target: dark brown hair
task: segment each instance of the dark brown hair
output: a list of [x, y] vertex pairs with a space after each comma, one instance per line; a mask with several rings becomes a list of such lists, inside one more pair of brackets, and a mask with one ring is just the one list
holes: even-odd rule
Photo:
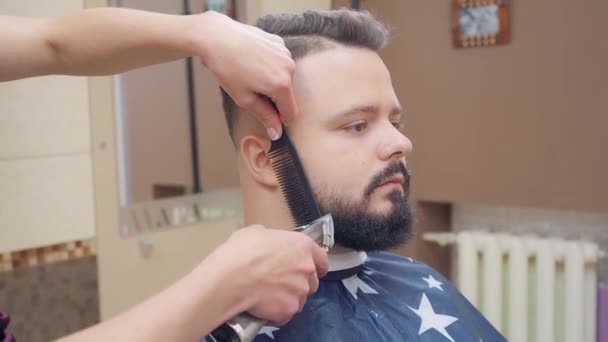
[[[294, 60], [301, 58], [311, 53], [327, 50], [341, 45], [366, 48], [375, 51], [382, 49], [388, 41], [388, 30], [385, 25], [378, 20], [370, 13], [366, 11], [358, 11], [347, 9], [340, 9], [331, 11], [309, 10], [299, 14], [270, 14], [262, 16], [257, 22], [256, 26], [269, 33], [277, 35], [283, 38], [286, 46], [290, 51]], [[234, 140], [233, 132], [239, 108], [232, 98], [221, 88], [223, 104], [226, 120], [231, 138]]]

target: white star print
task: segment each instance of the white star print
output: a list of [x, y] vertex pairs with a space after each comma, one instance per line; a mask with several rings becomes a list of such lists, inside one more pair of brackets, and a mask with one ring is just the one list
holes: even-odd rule
[[342, 280], [344, 285], [351, 295], [356, 299], [358, 299], [357, 294], [359, 288], [363, 293], [370, 294], [378, 294], [378, 292], [365, 283], [356, 275]]
[[454, 340], [445, 329], [447, 327], [459, 319], [452, 316], [435, 313], [433, 308], [425, 293], [423, 293], [419, 307], [417, 309], [407, 306], [421, 318], [421, 324], [419, 330], [419, 335], [421, 335], [430, 329], [434, 329], [452, 342], [456, 342]]
[[428, 278], [421, 278], [426, 281], [430, 289], [431, 288], [436, 288], [442, 291], [443, 291], [442, 287], [441, 287], [443, 283], [437, 280], [431, 275], [430, 274]]
[[412, 263], [414, 262], [412, 258], [410, 257], [406, 257], [407, 260]]
[[264, 334], [268, 336], [274, 340], [274, 336], [273, 332], [277, 330], [279, 330], [279, 328], [268, 326], [264, 326], [258, 333], [258, 335], [260, 335]]

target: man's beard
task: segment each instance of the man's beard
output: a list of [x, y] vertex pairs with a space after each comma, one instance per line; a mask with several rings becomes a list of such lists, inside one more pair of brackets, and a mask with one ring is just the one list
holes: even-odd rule
[[[402, 245], [411, 237], [413, 220], [413, 209], [409, 199], [409, 173], [402, 162], [395, 161], [384, 170], [374, 177], [365, 190], [361, 201], [350, 202], [332, 195], [322, 193], [317, 194], [321, 211], [325, 213], [331, 213], [334, 221], [334, 238], [337, 245], [359, 251], [385, 251]], [[395, 190], [387, 195], [393, 206], [388, 212], [382, 214], [371, 212], [369, 205], [371, 196], [374, 190], [388, 178], [401, 173], [404, 178], [403, 191]]]

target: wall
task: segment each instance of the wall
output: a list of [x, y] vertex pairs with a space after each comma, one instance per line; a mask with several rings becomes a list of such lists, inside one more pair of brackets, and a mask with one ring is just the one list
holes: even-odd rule
[[450, 31], [451, 2], [362, 0], [363, 7], [372, 10], [389, 23], [393, 33], [391, 42], [383, 56], [392, 73], [395, 87], [406, 111], [405, 131], [413, 139], [414, 151], [410, 159], [413, 170], [413, 195], [418, 199], [440, 202], [453, 202], [590, 211], [608, 211], [608, 159], [604, 150], [608, 143], [606, 105], [608, 68], [603, 67], [608, 57], [608, 42], [603, 36], [608, 28], [605, 19], [608, 3], [588, 0], [578, 1], [514, 1], [512, 8], [512, 41], [509, 45], [461, 50], [452, 47]]
[[[93, 195], [90, 144], [90, 132], [88, 90], [86, 78], [52, 76], [0, 83], [0, 252], [5, 252], [88, 238], [94, 236]], [[64, 14], [83, 8], [83, 1], [42, 2], [34, 1], [9, 0], [0, 2], [0, 13], [5, 14], [36, 16]]]

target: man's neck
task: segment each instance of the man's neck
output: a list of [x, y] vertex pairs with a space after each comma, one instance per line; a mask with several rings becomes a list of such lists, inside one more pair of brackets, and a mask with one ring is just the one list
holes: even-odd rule
[[[294, 230], [296, 227], [290, 214], [287, 206], [283, 200], [276, 201], [276, 197], [271, 196], [267, 193], [257, 194], [255, 196], [251, 194], [245, 195], [243, 204], [244, 212], [244, 222], [245, 226], [257, 224], [271, 229]], [[354, 252], [352, 249], [338, 245], [335, 245], [330, 249], [329, 254], [334, 255]]]
[[245, 226], [254, 225], [262, 225], [267, 228], [275, 229], [292, 230], [295, 228], [293, 221], [285, 204], [267, 193], [262, 192], [257, 194], [248, 194], [246, 193], [243, 199], [244, 217], [244, 222]]
[[[289, 215], [280, 215], [276, 212], [272, 215], [268, 215], [268, 212], [261, 212], [250, 210], [245, 210], [245, 226], [256, 224], [262, 225], [268, 228], [287, 230], [292, 230], [296, 228], [293, 221]], [[355, 250], [339, 245], [334, 245], [328, 253], [332, 255], [350, 253]]]
[[338, 254], [342, 254], [354, 252], [354, 250], [340, 245], [335, 245], [330, 249], [329, 254], [333, 255]]

